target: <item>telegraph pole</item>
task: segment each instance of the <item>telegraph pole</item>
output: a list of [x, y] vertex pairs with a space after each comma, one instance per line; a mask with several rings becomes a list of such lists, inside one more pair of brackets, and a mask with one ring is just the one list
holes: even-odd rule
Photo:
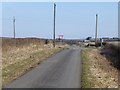
[[13, 29], [14, 39], [15, 37], [15, 20], [16, 20], [14, 15], [13, 20]]
[[56, 16], [55, 18], [56, 14], [56, 4], [54, 2], [54, 27], [53, 40], [53, 45], [55, 48], [55, 20]]
[[98, 14], [96, 14], [96, 24], [95, 37], [95, 45], [97, 45], [97, 39], [98, 27]]

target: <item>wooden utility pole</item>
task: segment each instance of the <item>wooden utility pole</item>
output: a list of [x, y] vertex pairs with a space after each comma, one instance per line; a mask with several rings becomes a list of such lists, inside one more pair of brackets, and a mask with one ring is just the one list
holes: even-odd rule
[[15, 20], [16, 20], [14, 15], [13, 20], [13, 29], [14, 39], [15, 37]]
[[95, 37], [95, 45], [97, 45], [97, 39], [98, 27], [98, 14], [96, 14], [96, 24]]
[[55, 20], [56, 16], [55, 18], [56, 14], [56, 4], [54, 2], [54, 25], [53, 38], [53, 45], [55, 48]]

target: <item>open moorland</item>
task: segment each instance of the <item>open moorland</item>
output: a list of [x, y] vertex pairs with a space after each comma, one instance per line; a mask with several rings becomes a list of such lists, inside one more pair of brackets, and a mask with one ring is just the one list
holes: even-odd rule
[[66, 45], [56, 45], [55, 49], [50, 41], [48, 44], [45, 44], [45, 39], [29, 38], [19, 38], [15, 39], [11, 38], [3, 38], [2, 41], [2, 82], [3, 86], [8, 84], [12, 81], [16, 79], [24, 74], [33, 68], [40, 64], [49, 57], [62, 50], [66, 47], [68, 46]]

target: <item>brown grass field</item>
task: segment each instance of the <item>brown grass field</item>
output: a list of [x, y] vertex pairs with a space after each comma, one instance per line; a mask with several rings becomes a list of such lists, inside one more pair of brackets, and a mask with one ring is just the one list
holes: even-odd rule
[[82, 88], [118, 88], [120, 85], [120, 55], [119, 57], [120, 53], [120, 47], [119, 45], [120, 43], [116, 42], [115, 43], [111, 42], [112, 43], [106, 43], [106, 45], [102, 48], [87, 48], [83, 51], [82, 52], [82, 63], [83, 67], [82, 78]]
[[51, 43], [47, 44], [43, 44], [45, 43], [45, 40], [43, 39], [32, 39], [34, 38], [30, 39], [26, 38], [24, 39], [13, 39], [9, 38], [11, 39], [3, 39], [2, 46], [2, 82], [3, 86], [4, 86], [8, 84], [12, 81], [16, 79], [30, 70], [40, 64], [49, 57], [58, 52], [62, 50], [66, 47], [68, 46], [66, 45], [56, 45], [55, 49]]

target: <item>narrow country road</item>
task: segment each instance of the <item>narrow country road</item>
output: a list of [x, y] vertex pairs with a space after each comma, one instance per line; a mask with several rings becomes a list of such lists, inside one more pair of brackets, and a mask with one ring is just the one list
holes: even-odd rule
[[35, 68], [31, 70], [31, 71], [14, 81], [5, 88], [78, 88], [82, 87], [80, 85], [81, 80], [80, 79], [81, 74], [81, 60], [80, 53], [81, 51], [80, 47], [75, 46], [71, 46], [70, 48], [63, 51], [53, 56]]

